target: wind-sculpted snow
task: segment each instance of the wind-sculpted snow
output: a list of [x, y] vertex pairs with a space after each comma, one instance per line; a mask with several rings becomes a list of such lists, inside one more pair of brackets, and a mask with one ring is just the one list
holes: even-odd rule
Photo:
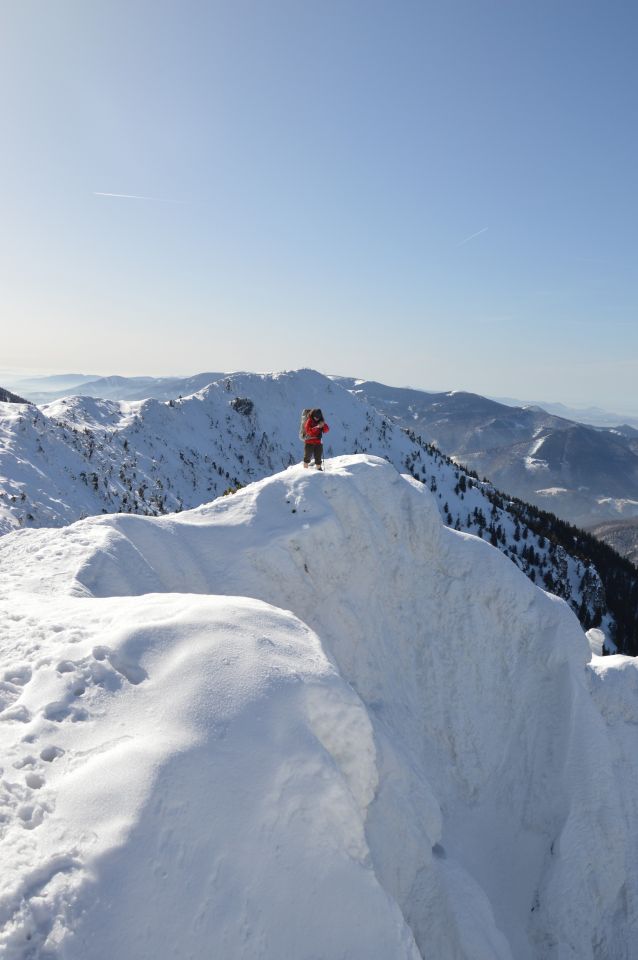
[[389, 460], [399, 471], [408, 471], [434, 491], [439, 511], [447, 525], [486, 537], [530, 576], [570, 602], [587, 626], [601, 621], [612, 649], [614, 596], [607, 599], [596, 566], [547, 540], [541, 531], [531, 531], [518, 513], [508, 511], [506, 502], [488, 497], [489, 484], [470, 478], [457, 466], [338, 385], [315, 371], [305, 370], [271, 375], [237, 374], [213, 383], [197, 394], [175, 401], [116, 401], [74, 396], [58, 400], [42, 408], [0, 404], [0, 535], [13, 529], [63, 525], [88, 516], [111, 512], [155, 516], [195, 507], [227, 491], [289, 467], [302, 456], [298, 432], [300, 409], [309, 405], [321, 406], [332, 429], [325, 437], [325, 454], [371, 453]]
[[209, 505], [168, 517], [111, 516], [84, 520], [61, 530], [21, 530], [0, 540], [3, 639], [0, 915], [0, 944], [9, 960], [151, 957], [331, 958], [473, 960], [627, 960], [636, 955], [638, 874], [635, 729], [638, 689], [634, 660], [591, 658], [587, 641], [567, 604], [536, 589], [503, 555], [479, 539], [443, 527], [432, 494], [379, 458], [360, 456], [333, 459], [323, 476], [295, 466]]

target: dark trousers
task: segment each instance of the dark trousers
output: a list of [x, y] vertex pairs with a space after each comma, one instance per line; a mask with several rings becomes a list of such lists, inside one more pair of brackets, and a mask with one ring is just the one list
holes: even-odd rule
[[305, 443], [304, 448], [304, 463], [310, 463], [312, 457], [314, 456], [316, 466], [321, 466], [323, 454], [323, 444], [319, 443]]

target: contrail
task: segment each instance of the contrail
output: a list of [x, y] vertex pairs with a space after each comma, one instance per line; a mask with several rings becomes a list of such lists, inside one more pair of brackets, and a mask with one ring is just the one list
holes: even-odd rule
[[93, 191], [93, 195], [97, 196], [130, 199], [170, 203], [181, 203], [182, 201], [138, 195], [130, 195], [115, 193], [101, 192]]
[[490, 228], [486, 227], [467, 237], [458, 244], [457, 247], [464, 245], [479, 236], [485, 233]]

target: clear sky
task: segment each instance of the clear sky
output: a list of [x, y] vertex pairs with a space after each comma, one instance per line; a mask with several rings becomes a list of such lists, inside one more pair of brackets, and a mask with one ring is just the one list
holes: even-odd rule
[[635, 409], [638, 377], [638, 55], [638, 5], [631, 0], [204, 0], [18, 0], [0, 5], [0, 211], [0, 367], [113, 374], [186, 374], [206, 370], [280, 370], [302, 366], [428, 389], [465, 389], [483, 393]]

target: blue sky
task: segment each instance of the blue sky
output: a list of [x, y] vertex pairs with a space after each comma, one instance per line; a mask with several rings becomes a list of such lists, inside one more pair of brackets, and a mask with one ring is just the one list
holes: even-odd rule
[[192, 373], [206, 369], [274, 370], [304, 366], [428, 389], [450, 388], [635, 410], [638, 373], [636, 123], [638, 6], [630, 2], [362, 0], [233, 0], [229, 2], [22, 0], [0, 12], [0, 110], [4, 147], [0, 154], [3, 229], [0, 234], [0, 303], [3, 347], [0, 368], [130, 374]]

